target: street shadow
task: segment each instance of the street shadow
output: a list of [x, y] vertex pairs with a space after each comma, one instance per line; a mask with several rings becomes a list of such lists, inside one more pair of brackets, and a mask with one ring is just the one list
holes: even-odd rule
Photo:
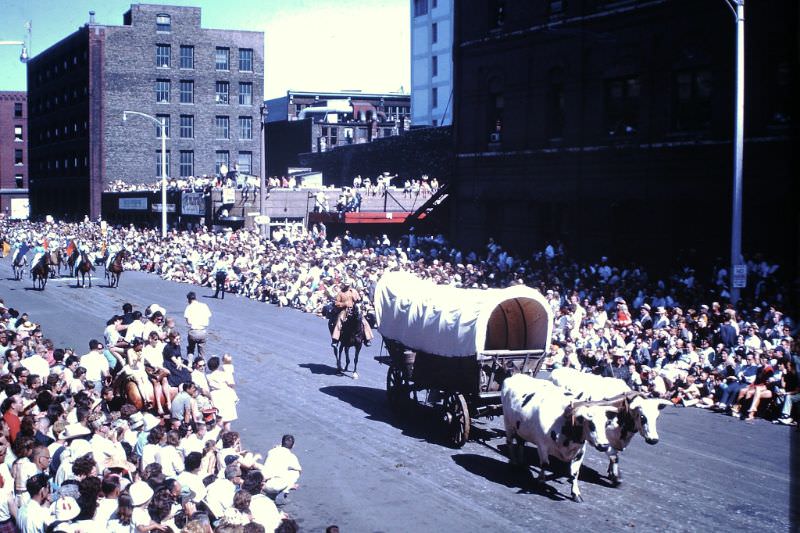
[[[603, 476], [596, 470], [588, 466], [584, 462], [579, 473], [579, 482], [583, 482], [608, 488], [616, 487], [607, 478]], [[555, 480], [564, 478], [564, 483], [569, 476], [569, 463], [561, 460], [555, 457], [550, 456], [547, 470], [546, 481]], [[527, 444], [524, 449], [524, 464], [534, 468], [538, 476], [540, 466], [538, 454], [534, 446]], [[495, 449], [504, 457], [508, 457], [508, 445], [504, 442]], [[585, 453], [592, 453], [588, 445]]]
[[308, 369], [312, 374], [319, 375], [338, 375], [339, 373], [336, 368], [331, 366], [322, 364], [314, 363], [303, 363], [298, 365], [299, 367]]
[[455, 463], [472, 474], [482, 477], [488, 481], [513, 489], [517, 489], [517, 494], [533, 494], [543, 496], [555, 501], [562, 501], [568, 498], [559, 493], [556, 489], [546, 483], [540, 483], [534, 478], [533, 474], [529, 468], [512, 467], [507, 461], [475, 454], [456, 454], [451, 457]]
[[436, 410], [419, 404], [409, 404], [403, 410], [395, 412], [388, 406], [385, 389], [348, 385], [342, 386], [330, 386], [319, 388], [320, 392], [341, 400], [362, 411], [366, 414], [366, 418], [390, 425], [400, 430], [406, 436], [439, 445], [445, 445], [444, 425], [440, 416], [436, 416]]

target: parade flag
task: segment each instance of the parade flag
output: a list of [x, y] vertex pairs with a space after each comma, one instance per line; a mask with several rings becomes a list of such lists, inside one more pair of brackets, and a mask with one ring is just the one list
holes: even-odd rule
[[19, 251], [17, 257], [21, 257], [25, 256], [30, 249], [30, 246], [26, 243], [22, 243], [19, 248]]
[[3, 244], [2, 249], [2, 253], [3, 257], [5, 257], [9, 254], [11, 247], [9, 243], [4, 241]]
[[43, 247], [45, 250], [49, 250], [49, 243], [47, 238], [43, 238]]
[[71, 257], [75, 251], [76, 247], [74, 241], [75, 240], [70, 240], [66, 248], [66, 251], [67, 257]]

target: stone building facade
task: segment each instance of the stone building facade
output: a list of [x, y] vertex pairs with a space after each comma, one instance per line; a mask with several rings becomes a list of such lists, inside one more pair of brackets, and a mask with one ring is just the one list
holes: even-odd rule
[[264, 36], [259, 32], [201, 28], [201, 8], [135, 4], [124, 14], [122, 26], [97, 24], [92, 13], [87, 24], [32, 59], [27, 72], [31, 107], [31, 206], [34, 217], [49, 214], [71, 218], [101, 215], [101, 193], [119, 179], [125, 183], [152, 184], [162, 175], [160, 129], [155, 122], [132, 114], [123, 122], [124, 110], [145, 113], [167, 123], [167, 173], [170, 178], [215, 174], [221, 164], [259, 175], [261, 153], [260, 140], [260, 106], [263, 101], [264, 66], [263, 62]]
[[27, 141], [28, 137], [27, 112], [27, 96], [25, 92], [0, 91], [0, 213], [6, 216], [21, 217], [26, 216], [28, 192], [28, 156]]
[[[671, 262], [682, 253], [694, 254], [698, 263], [729, 255], [733, 172], [735, 21], [725, 2], [704, 2], [611, 0], [540, 2], [481, 0], [468, 5], [455, 2], [454, 84], [455, 88], [454, 128], [455, 150], [453, 229], [458, 241], [469, 247], [483, 246], [491, 236], [523, 254], [543, 247], [560, 239], [574, 255], [592, 258], [609, 255], [660, 264]], [[757, 252], [794, 264], [800, 218], [793, 200], [796, 194], [798, 122], [797, 105], [800, 4], [790, 0], [747, 2], [743, 249], [747, 255]]]

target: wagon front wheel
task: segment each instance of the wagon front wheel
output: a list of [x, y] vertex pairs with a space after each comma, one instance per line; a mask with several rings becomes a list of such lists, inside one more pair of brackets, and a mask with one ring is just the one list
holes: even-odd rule
[[408, 385], [404, 378], [402, 370], [394, 366], [390, 366], [387, 372], [386, 385], [388, 402], [391, 408], [398, 411], [409, 398]]
[[449, 443], [456, 448], [461, 448], [469, 438], [470, 428], [470, 418], [468, 406], [466, 400], [462, 394], [452, 394], [445, 400], [445, 420], [447, 427], [447, 435]]

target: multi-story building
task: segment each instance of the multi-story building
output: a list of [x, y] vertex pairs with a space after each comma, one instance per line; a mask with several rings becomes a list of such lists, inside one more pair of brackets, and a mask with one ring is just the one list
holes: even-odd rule
[[136, 184], [154, 183], [161, 174], [160, 128], [155, 122], [133, 115], [123, 122], [123, 111], [137, 111], [165, 121], [167, 137], [167, 176], [183, 177], [215, 174], [222, 164], [246, 173], [260, 173], [260, 106], [263, 101], [263, 54], [264, 34], [260, 32], [201, 28], [201, 8], [135, 4], [124, 14], [122, 26], [97, 24], [92, 12], [88, 23], [29, 61], [28, 73], [31, 174], [31, 214], [76, 217], [100, 215], [102, 191], [115, 180]]
[[454, 0], [411, 0], [411, 120], [412, 126], [443, 126], [452, 124], [452, 86], [453, 4]]
[[[313, 153], [330, 151], [338, 146], [367, 143], [377, 139], [398, 135], [410, 128], [410, 95], [394, 93], [363, 93], [359, 91], [324, 92], [289, 91], [285, 96], [268, 100], [266, 104], [267, 110], [266, 142], [267, 146], [267, 168], [270, 175], [286, 174], [288, 166], [297, 165], [297, 155], [301, 153]], [[311, 124], [291, 124], [308, 118]], [[286, 141], [289, 134], [292, 141]]]
[[[453, 227], [463, 245], [482, 245], [490, 236], [519, 251], [541, 250], [545, 243], [562, 240], [572, 252], [589, 258], [609, 254], [654, 262], [675, 260], [680, 252], [695, 250], [705, 258], [726, 257], [729, 252], [734, 150], [735, 20], [726, 2], [686, 2], [674, 0], [515, 1], [483, 0], [455, 4], [454, 79], [455, 93], [454, 124], [455, 152]], [[743, 251], [750, 254], [761, 251], [775, 258], [794, 260], [799, 213], [794, 203], [797, 172], [795, 149], [798, 138], [797, 105], [800, 4], [792, 0], [746, 3], [746, 39]]]
[[8, 217], [19, 218], [27, 218], [28, 212], [28, 187], [27, 112], [27, 97], [25, 92], [0, 91], [0, 212]]

